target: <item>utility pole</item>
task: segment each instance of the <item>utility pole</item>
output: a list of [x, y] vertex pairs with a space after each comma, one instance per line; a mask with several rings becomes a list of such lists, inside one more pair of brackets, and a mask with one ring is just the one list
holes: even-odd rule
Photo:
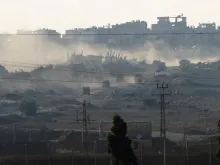
[[13, 142], [15, 145], [16, 141], [16, 126], [18, 125], [14, 124], [13, 125]]
[[[79, 118], [79, 113], [77, 109], [76, 112], [76, 123], [80, 123], [84, 121], [83, 117], [81, 118]], [[86, 119], [87, 123], [87, 124], [91, 124], [91, 122], [95, 122], [97, 120], [92, 120], [88, 114], [87, 117], [87, 121]], [[83, 111], [82, 114], [83, 116]]]
[[87, 112], [86, 105], [86, 101], [84, 101], [83, 104], [83, 120], [84, 130], [87, 137]]
[[85, 145], [84, 132], [86, 137], [87, 137], [87, 117], [86, 113], [87, 115], [86, 110], [86, 102], [84, 99], [83, 104], [83, 108], [82, 109], [83, 113], [82, 126], [82, 148], [84, 152], [85, 148], [85, 146], [84, 143]]
[[208, 129], [208, 121], [207, 123], [209, 109], [207, 108], [201, 111], [204, 112], [205, 122], [205, 129], [207, 135]]
[[27, 150], [27, 144], [25, 144], [25, 165], [28, 165], [28, 160], [27, 159], [28, 155]]
[[166, 95], [170, 95], [172, 94], [164, 93], [165, 89], [169, 88], [168, 87], [168, 84], [164, 85], [164, 83], [160, 84], [162, 85], [157, 84], [157, 89], [161, 89], [160, 93], [159, 93], [155, 95], [159, 95], [160, 97], [160, 104], [161, 108], [160, 106], [161, 109], [160, 114], [161, 112], [160, 125], [160, 135], [162, 139], [163, 137], [164, 145], [164, 165], [166, 165], [166, 120], [165, 116], [166, 118], [165, 111], [165, 97]]
[[76, 122], [78, 123], [79, 122], [78, 111], [77, 109], [76, 111]]
[[208, 113], [209, 109], [205, 109], [204, 111], [205, 115], [205, 123], [206, 133], [209, 131], [207, 130], [208, 128], [207, 117], [208, 119]]
[[166, 137], [166, 121], [165, 116], [166, 118], [165, 113], [165, 97], [166, 95], [170, 95], [172, 94], [164, 93], [165, 89], [169, 88], [168, 87], [168, 84], [164, 85], [164, 83], [160, 84], [162, 85], [157, 84], [157, 89], [161, 89], [161, 92], [155, 95], [159, 95], [160, 97], [160, 107], [161, 105], [160, 110], [161, 110], [160, 112], [161, 116], [160, 121], [160, 137]]
[[82, 123], [82, 131], [81, 129], [82, 133], [81, 131], [82, 135], [82, 149], [84, 152], [85, 148], [85, 137], [87, 137], [88, 131], [88, 123], [89, 125], [91, 121], [95, 121], [96, 120], [91, 120], [89, 116], [87, 116], [87, 109], [86, 105], [87, 105], [86, 101], [84, 100], [82, 104], [82, 118], [79, 118], [78, 110], [76, 110], [76, 122], [78, 123]]
[[188, 143], [186, 131], [186, 124], [184, 121], [183, 128], [183, 140], [185, 155], [185, 165], [188, 165]]
[[31, 143], [32, 139], [32, 133], [29, 129], [28, 131], [28, 133], [29, 135], [28, 139]]

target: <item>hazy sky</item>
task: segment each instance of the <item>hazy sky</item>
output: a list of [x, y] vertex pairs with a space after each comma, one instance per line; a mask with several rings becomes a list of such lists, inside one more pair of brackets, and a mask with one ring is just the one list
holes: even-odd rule
[[182, 13], [188, 17], [188, 24], [196, 24], [199, 22], [212, 22], [214, 21], [218, 24], [220, 24], [220, 14], [219, 7], [220, 3], [216, 0], [211, 0], [207, 1], [203, 0], [181, 0], [183, 1], [175, 0], [0, 0], [1, 4], [0, 5], [0, 32], [14, 32], [18, 29], [33, 29], [45, 27], [56, 29], [62, 33], [66, 29], [78, 27], [87, 27], [93, 25], [101, 26], [109, 23], [113, 24], [138, 19], [145, 20], [150, 24], [157, 21], [156, 16], [165, 16], [169, 15], [174, 16]]

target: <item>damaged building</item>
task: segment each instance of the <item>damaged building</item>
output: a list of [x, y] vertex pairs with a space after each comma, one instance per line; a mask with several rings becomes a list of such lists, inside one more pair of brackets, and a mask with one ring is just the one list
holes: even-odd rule
[[[182, 15], [179, 15], [175, 17], [166, 16], [164, 17], [157, 17], [158, 21], [156, 24], [152, 24], [152, 28], [151, 26], [152, 31], [150, 32], [155, 33], [174, 33], [185, 32], [188, 30], [187, 23], [187, 18]], [[156, 39], [160, 39], [166, 41], [172, 45], [173, 44], [177, 45], [178, 44], [183, 44], [183, 41], [185, 41], [185, 36], [183, 35], [165, 35], [161, 36], [156, 36]]]
[[[17, 33], [18, 35], [29, 34], [39, 34], [46, 39], [64, 44], [65, 45], [70, 45], [74, 43], [99, 44], [105, 44], [109, 48], [113, 48], [128, 49], [133, 48], [137, 46], [144, 45], [148, 41], [162, 40], [175, 48], [179, 46], [187, 47], [191, 47], [195, 45], [214, 45], [218, 47], [220, 40], [220, 36], [211, 33], [218, 33], [220, 30], [219, 26], [217, 26], [215, 22], [211, 23], [200, 23], [196, 26], [187, 26], [187, 17], [182, 14], [175, 16], [163, 16], [157, 17], [157, 23], [151, 25], [151, 28], [146, 21], [136, 20], [128, 22], [112, 25], [109, 24], [105, 26], [98, 27], [94, 26], [86, 28], [81, 28], [69, 29], [65, 31], [65, 34], [61, 35], [55, 30], [45, 28], [32, 31], [19, 30]], [[183, 33], [190, 33], [187, 35], [146, 35], [99, 35], [102, 34], [119, 34], [123, 33], [130, 34], [144, 34]], [[208, 33], [210, 34], [197, 35], [197, 33]]]

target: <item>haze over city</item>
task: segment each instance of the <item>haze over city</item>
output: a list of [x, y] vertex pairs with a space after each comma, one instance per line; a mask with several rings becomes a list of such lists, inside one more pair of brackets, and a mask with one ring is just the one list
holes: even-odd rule
[[215, 22], [220, 25], [219, 10], [219, 6], [220, 2], [216, 0], [205, 1], [193, 0], [195, 1], [187, 0], [182, 1], [170, 0], [163, 1], [161, 0], [138, 0], [134, 1], [120, 0], [91, 0], [40, 0], [36, 1], [30, 0], [18, 0], [20, 1], [12, 0], [1, 0], [0, 11], [0, 20], [2, 25], [0, 28], [0, 32], [7, 32], [14, 33], [18, 29], [36, 29], [45, 27], [55, 29], [62, 33], [67, 29], [74, 28], [83, 27], [83, 28], [95, 25], [98, 26], [102, 26], [108, 24], [108, 23], [113, 24], [134, 20], [146, 20], [149, 24], [157, 22], [156, 17], [159, 16], [175, 16], [183, 13], [188, 18], [188, 24], [192, 25], [197, 24], [200, 22]]
[[0, 138], [0, 164], [9, 165], [25, 164], [26, 165], [109, 165], [111, 160], [113, 165], [167, 165], [220, 165], [220, 160], [220, 129], [220, 25], [219, 10], [220, 2], [212, 0], [208, 1], [188, 0], [183, 1], [169, 0], [64, 0], [0, 0]]

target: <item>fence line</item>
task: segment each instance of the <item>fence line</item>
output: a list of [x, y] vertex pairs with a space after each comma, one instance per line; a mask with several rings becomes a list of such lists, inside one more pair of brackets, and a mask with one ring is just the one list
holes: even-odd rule
[[[28, 159], [35, 156], [48, 156], [48, 165], [52, 165], [52, 159], [54, 159], [59, 155], [69, 155], [71, 158], [71, 165], [75, 165], [75, 158], [83, 155], [83, 152], [77, 152], [74, 148], [70, 148], [70, 150], [67, 150], [62, 152], [58, 152], [58, 146], [54, 144], [48, 144], [47, 146], [47, 150], [45, 153], [39, 154], [41, 153], [36, 153], [30, 152], [31, 147], [28, 147], [32, 145], [30, 144], [24, 144], [19, 146], [19, 147], [14, 144], [14, 150], [12, 146], [12, 150], [17, 151], [19, 152], [17, 153], [13, 153], [7, 152], [7, 148], [6, 150], [7, 145], [3, 144], [2, 144], [0, 152], [1, 160], [2, 162], [6, 159], [10, 157], [17, 156], [23, 157], [25, 161], [25, 165], [28, 165]], [[201, 153], [207, 153], [205, 159], [207, 159], [209, 163], [207, 164], [212, 165], [213, 165], [213, 160], [218, 158], [216, 158], [215, 154], [216, 155], [220, 145], [219, 143], [210, 141], [206, 143], [205, 142], [196, 144], [191, 144], [187, 141], [185, 141], [185, 145], [180, 146], [176, 146], [176, 147], [180, 147], [181, 150], [177, 150], [176, 148], [171, 146], [171, 147], [173, 151], [171, 151], [167, 150], [167, 156], [173, 156], [173, 157], [182, 155], [183, 159], [182, 161], [185, 161], [188, 165], [191, 160], [188, 158], [191, 156], [198, 155]], [[152, 155], [153, 156], [162, 156], [163, 154], [163, 146], [160, 147], [162, 148], [158, 148], [156, 149], [160, 152], [154, 152], [157, 150], [153, 149], [153, 144], [151, 147], [147, 148], [145, 142], [145, 140], [135, 140], [134, 143], [137, 143], [137, 146], [133, 147], [136, 155], [139, 161], [140, 165], [146, 164], [144, 162], [144, 157]], [[94, 160], [94, 165], [98, 165], [98, 155], [102, 155], [103, 153], [98, 152], [98, 141], [95, 141], [91, 142], [93, 145], [93, 150], [89, 151], [88, 157], [92, 157], [92, 160]], [[167, 144], [167, 147], [170, 147], [169, 144]], [[22, 145], [23, 147], [23, 153], [22, 150]], [[62, 150], [62, 147], [59, 148]], [[84, 154], [85, 157], [87, 155], [85, 154]], [[104, 152], [105, 154], [106, 156], [106, 152]]]

